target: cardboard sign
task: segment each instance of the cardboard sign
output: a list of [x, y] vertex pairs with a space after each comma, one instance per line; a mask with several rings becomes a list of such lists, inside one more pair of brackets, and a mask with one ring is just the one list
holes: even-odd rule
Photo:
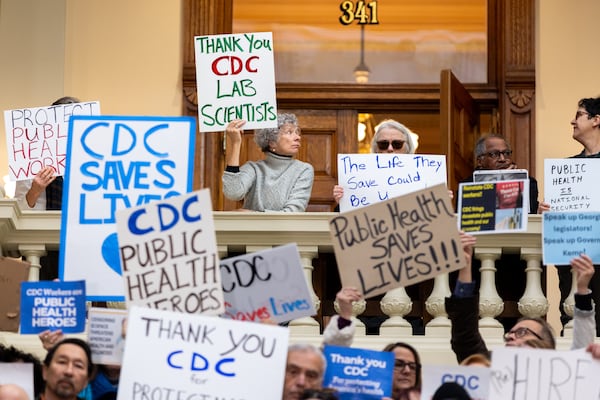
[[372, 297], [400, 286], [407, 286], [433, 278], [437, 275], [462, 268], [465, 263], [452, 205], [445, 185], [440, 185], [341, 214], [330, 220], [330, 232], [340, 274], [342, 285], [355, 287], [367, 297]]
[[60, 260], [60, 280], [86, 280], [88, 300], [103, 301], [124, 301], [124, 291], [116, 229], [116, 214], [118, 210], [180, 195], [191, 191], [192, 187], [195, 134], [194, 119], [189, 117], [125, 117], [112, 116], [92, 117], [74, 116], [70, 119], [68, 145], [69, 161], [65, 175], [62, 214]]
[[327, 361], [323, 382], [323, 387], [337, 389], [339, 400], [379, 400], [386, 397], [391, 398], [395, 356], [393, 352], [375, 351], [348, 347], [326, 346], [323, 351]]
[[596, 212], [579, 213], [577, 212], [545, 212], [543, 215], [543, 242], [543, 264], [568, 265], [572, 259], [583, 253], [587, 254], [592, 260], [596, 264], [600, 263], [600, 213]]
[[122, 270], [128, 307], [134, 304], [147, 307], [194, 314], [199, 313], [217, 315], [225, 311], [219, 271], [219, 262], [210, 194], [208, 189], [159, 201], [143, 206], [117, 211], [117, 228]]
[[558, 351], [552, 350], [502, 347], [493, 350], [489, 390], [489, 400], [569, 399], [598, 399], [600, 394], [600, 361], [593, 359], [591, 355], [583, 350], [569, 351]]
[[57, 175], [63, 175], [65, 171], [66, 159], [66, 146], [69, 120], [72, 115], [100, 115], [100, 106], [98, 101], [47, 106], [43, 107], [8, 110], [4, 112], [9, 168], [9, 178], [13, 181], [32, 179], [43, 167], [52, 166], [55, 170]]
[[209, 132], [224, 131], [228, 123], [235, 119], [243, 119], [247, 122], [242, 129], [277, 128], [277, 111], [274, 68], [273, 41], [271, 32], [261, 32], [259, 33], [246, 33], [202, 36], [194, 37], [195, 49], [199, 123], [200, 132]]
[[512, 181], [482, 182], [476, 183], [463, 183], [459, 184], [458, 215], [459, 229], [472, 234], [477, 234], [507, 232], [518, 232], [525, 231], [527, 227], [529, 204], [529, 180], [516, 180]]
[[446, 184], [446, 159], [444, 155], [389, 154], [338, 154], [338, 184], [344, 188], [344, 195], [340, 200], [340, 211], [344, 212], [362, 207], [439, 184]]
[[93, 307], [89, 309], [89, 323], [87, 339], [92, 351], [92, 360], [94, 364], [101, 364], [120, 365], [122, 362], [125, 343], [127, 316], [128, 314], [126, 310], [101, 308]]
[[130, 312], [125, 350], [118, 390], [118, 399], [139, 399], [143, 397], [183, 399], [233, 399], [260, 400], [281, 398], [285, 373], [289, 332], [287, 328], [265, 324], [249, 323], [208, 316], [177, 313], [133, 306]]
[[28, 395], [29, 399], [34, 399], [34, 388], [33, 367], [33, 363], [23, 363], [19, 362], [3, 363], [0, 363], [0, 385], [5, 384], [15, 384], [23, 388]]
[[27, 281], [30, 267], [30, 263], [6, 257], [0, 257], [0, 331], [18, 332], [20, 320], [20, 305], [21, 283]]
[[462, 386], [469, 394], [472, 400], [487, 400], [489, 392], [490, 369], [486, 368], [471, 366], [451, 366], [429, 365], [424, 365], [422, 369], [422, 386], [421, 399], [431, 399], [433, 395], [440, 386], [447, 382], [455, 382]]
[[544, 159], [544, 199], [551, 207], [552, 211], [563, 212], [578, 211], [576, 212], [600, 211], [600, 185], [598, 185], [598, 172], [600, 169], [600, 159], [588, 158], [572, 158], [568, 159]]
[[225, 310], [224, 317], [233, 319], [249, 321], [258, 321], [270, 319], [280, 323], [302, 317], [316, 314], [304, 273], [298, 250], [294, 243], [283, 246], [222, 260], [220, 264], [221, 277], [225, 299]]
[[80, 333], [85, 331], [86, 305], [86, 287], [84, 281], [61, 282], [55, 281], [41, 281], [37, 282], [23, 282], [21, 286], [21, 306], [22, 314], [20, 328], [21, 334], [36, 334], [46, 330], [61, 330], [65, 333]]

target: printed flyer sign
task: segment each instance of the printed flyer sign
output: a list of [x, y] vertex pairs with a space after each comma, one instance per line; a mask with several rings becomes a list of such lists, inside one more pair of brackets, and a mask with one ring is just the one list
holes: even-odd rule
[[422, 374], [423, 379], [421, 397], [423, 399], [431, 399], [436, 390], [443, 384], [449, 382], [455, 382], [463, 387], [468, 393], [472, 400], [487, 400], [489, 391], [490, 369], [475, 366], [423, 365]]
[[600, 263], [600, 212], [553, 212], [551, 211], [542, 213], [543, 233], [543, 264], [568, 265], [572, 259], [584, 253], [590, 257], [595, 264]]
[[22, 282], [21, 287], [21, 316], [20, 333], [25, 334], [36, 334], [48, 330], [61, 330], [65, 333], [80, 333], [85, 331], [86, 305], [86, 287], [84, 281], [63, 282], [53, 281], [39, 281], [37, 282]]
[[58, 105], [43, 107], [8, 110], [4, 112], [9, 168], [9, 178], [13, 181], [31, 179], [43, 168], [49, 166], [53, 167], [57, 175], [65, 174], [66, 156], [66, 146], [69, 120], [72, 115], [100, 115], [100, 102], [94, 101]]
[[544, 159], [544, 199], [550, 206], [552, 211], [563, 212], [569, 212], [573, 211], [577, 212], [600, 211], [600, 187], [597, 175], [600, 168], [600, 159], [588, 158], [571, 158], [567, 159]]
[[439, 184], [446, 184], [446, 159], [444, 155], [388, 154], [338, 154], [338, 184], [344, 188], [344, 195], [340, 200], [340, 211], [344, 212], [362, 207]]
[[225, 299], [225, 310], [224, 317], [238, 320], [251, 321], [271, 320], [281, 323], [302, 317], [316, 314], [304, 273], [296, 244], [289, 244], [283, 246], [222, 260], [220, 264], [221, 277]]
[[121, 209], [138, 206], [188, 193], [192, 188], [194, 150], [195, 144], [195, 123], [192, 117], [146, 117], [104, 116], [92, 117], [74, 116], [70, 119], [68, 145], [69, 162], [66, 169], [62, 207], [61, 245], [60, 252], [60, 280], [86, 280], [88, 301], [124, 301], [124, 290], [116, 228], [116, 212]]
[[205, 189], [141, 206], [124, 209], [117, 212], [117, 230], [125, 290], [128, 307], [134, 304], [147, 307], [194, 314], [199, 313], [218, 315], [224, 311], [224, 306], [210, 193], [209, 189]]
[[202, 36], [194, 37], [195, 48], [199, 122], [200, 132], [222, 132], [233, 119], [240, 119], [247, 121], [242, 129], [277, 128], [277, 111], [274, 66], [273, 41], [271, 32], [259, 32], [257, 33], [246, 33]]
[[280, 399], [282, 395], [286, 365], [289, 329], [279, 326], [237, 321], [211, 316], [186, 314], [133, 306], [129, 315], [126, 345], [118, 390], [118, 399], [140, 399], [144, 398], [167, 399], [240, 399], [251, 400]]
[[89, 310], [88, 342], [92, 351], [92, 360], [94, 364], [100, 364], [119, 365], [122, 363], [127, 327], [127, 310], [92, 307]]

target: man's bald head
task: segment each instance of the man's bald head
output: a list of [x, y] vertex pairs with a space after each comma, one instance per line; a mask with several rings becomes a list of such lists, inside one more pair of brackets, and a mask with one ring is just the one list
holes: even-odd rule
[[0, 387], [0, 400], [31, 400], [23, 388], [15, 384], [2, 384]]

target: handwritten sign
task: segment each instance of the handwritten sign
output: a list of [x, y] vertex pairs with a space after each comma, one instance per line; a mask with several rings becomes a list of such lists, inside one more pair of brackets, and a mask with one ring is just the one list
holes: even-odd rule
[[92, 351], [92, 360], [94, 364], [101, 364], [120, 365], [122, 362], [125, 341], [127, 318], [127, 310], [91, 307], [89, 310], [88, 342]]
[[329, 220], [331, 238], [336, 257], [342, 285], [356, 287], [367, 297], [376, 296], [396, 287], [407, 286], [430, 279], [439, 274], [459, 269], [465, 265], [454, 213], [445, 185], [439, 185], [342, 214]]
[[98, 101], [48, 106], [44, 107], [8, 110], [4, 112], [9, 166], [9, 178], [13, 181], [31, 179], [42, 169], [47, 166], [53, 167], [58, 175], [63, 175], [65, 171], [66, 159], [66, 146], [69, 120], [72, 115], [100, 115], [100, 106]]
[[118, 389], [118, 399], [162, 398], [187, 399], [234, 399], [257, 400], [281, 398], [285, 373], [289, 332], [287, 328], [265, 324], [250, 323], [206, 316], [177, 313], [134, 306], [130, 311], [125, 351]]
[[297, 247], [294, 243], [274, 248], [227, 259], [221, 261], [220, 269], [225, 301], [225, 310], [224, 317], [233, 319], [249, 321], [258, 321], [270, 319], [279, 323], [306, 316], [310, 316], [316, 313], [310, 294]]
[[223, 131], [229, 122], [235, 119], [242, 119], [247, 121], [243, 129], [277, 128], [277, 111], [275, 85], [273, 43], [272, 32], [262, 32], [258, 33], [247, 33], [203, 36], [195, 37], [195, 48], [199, 122], [201, 132]]
[[218, 315], [224, 311], [217, 247], [210, 194], [208, 189], [159, 201], [143, 206], [124, 209], [117, 212], [117, 228], [126, 299], [129, 307], [134, 304], [154, 308], [189, 313], [203, 313]]
[[192, 190], [193, 165], [195, 141], [195, 119], [188, 117], [142, 117], [108, 116], [92, 117], [74, 116], [70, 119], [68, 143], [69, 162], [66, 171], [64, 185], [66, 196], [63, 196], [60, 259], [60, 280], [86, 280], [88, 300], [101, 301], [124, 301], [124, 291], [116, 229], [116, 212], [121, 209], [141, 205], [187, 193]]
[[2, 362], [0, 365], [0, 385], [5, 384], [15, 384], [24, 389], [27, 394], [29, 399], [34, 399], [34, 388], [33, 365], [32, 363], [11, 362], [7, 363]]
[[583, 350], [571, 351], [562, 351], [504, 347], [493, 351], [489, 391], [489, 400], [567, 399], [598, 399], [600, 394], [600, 361], [592, 359], [591, 355]]
[[61, 330], [65, 333], [79, 333], [85, 331], [86, 306], [86, 289], [84, 281], [63, 282], [47, 281], [40, 281], [36, 282], [23, 282], [21, 286], [21, 310], [22, 314], [20, 328], [21, 334], [35, 334], [47, 330]]
[[472, 400], [487, 400], [489, 391], [490, 368], [485, 368], [472, 366], [428, 365], [424, 365], [422, 371], [423, 382], [421, 396], [422, 399], [431, 399], [433, 395], [440, 386], [447, 382], [455, 382], [463, 387], [469, 394]]
[[568, 265], [572, 259], [583, 253], [587, 254], [592, 260], [596, 264], [600, 262], [600, 213], [596, 212], [567, 212], [563, 213], [559, 212], [545, 212], [543, 215], [543, 260], [544, 264]]
[[347, 347], [325, 346], [323, 352], [327, 361], [323, 382], [323, 387], [336, 389], [340, 400], [379, 400], [385, 397], [391, 398], [393, 376], [395, 357], [393, 352], [386, 352]]
[[474, 234], [526, 231], [527, 227], [529, 204], [529, 180], [516, 180], [512, 181], [482, 182], [476, 183], [463, 183], [459, 184], [458, 215], [459, 229]]
[[580, 212], [587, 211], [600, 211], [600, 186], [598, 183], [597, 173], [600, 168], [600, 159], [582, 158], [574, 158], [570, 159], [544, 159], [544, 199], [551, 207], [552, 211], [561, 211], [565, 212], [574, 211]]
[[444, 155], [389, 154], [338, 154], [338, 184], [344, 188], [344, 195], [340, 201], [340, 211], [344, 212], [372, 204], [439, 184], [446, 184], [446, 160]]
[[20, 305], [21, 283], [27, 281], [30, 265], [30, 263], [6, 257], [0, 257], [0, 331], [18, 332], [20, 317]]

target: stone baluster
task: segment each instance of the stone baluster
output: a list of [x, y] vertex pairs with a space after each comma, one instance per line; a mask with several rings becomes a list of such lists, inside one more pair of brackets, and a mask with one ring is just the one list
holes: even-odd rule
[[42, 256], [46, 255], [46, 250], [45, 245], [32, 245], [19, 245], [18, 248], [21, 255], [30, 263], [30, 267], [29, 272], [28, 281], [39, 281], [40, 271], [41, 268], [40, 259]]
[[519, 300], [518, 305], [518, 309], [521, 314], [527, 317], [541, 317], [547, 314], [549, 306], [548, 301], [545, 296], [542, 289], [542, 265], [541, 267], [542, 253], [540, 248], [521, 248], [521, 257], [527, 262], [526, 273], [526, 285], [524, 294]]
[[388, 291], [382, 299], [380, 303], [380, 307], [383, 313], [390, 317], [382, 323], [380, 327], [380, 336], [395, 337], [412, 335], [412, 325], [404, 318], [412, 309], [413, 304], [404, 287], [400, 287]]
[[[312, 278], [314, 268], [311, 261], [318, 256], [318, 246], [298, 246], [299, 253], [308, 287], [316, 312], [320, 307], [320, 300], [316, 294], [313, 287]], [[320, 335], [320, 325], [313, 317], [304, 317], [302, 318], [296, 319], [290, 322], [289, 326], [292, 334], [299, 334]]]
[[[574, 314], [575, 302], [574, 295], [577, 289], [577, 280], [576, 271], [571, 268], [572, 277], [572, 283], [570, 291], [568, 296], [563, 303], [563, 307], [566, 314], [572, 318]], [[572, 336], [573, 324], [573, 318], [564, 326], [564, 337]], [[566, 266], [562, 266], [559, 268], [570, 268]]]
[[498, 328], [502, 329], [502, 324], [494, 318], [501, 314], [504, 308], [504, 304], [502, 299], [498, 294], [495, 283], [495, 276], [496, 270], [495, 265], [495, 261], [501, 257], [501, 248], [475, 248], [475, 257], [481, 261], [480, 274], [481, 278], [480, 289], [479, 310], [481, 318], [479, 322], [480, 328]]
[[449, 285], [449, 273], [445, 273], [436, 276], [434, 279], [434, 286], [430, 295], [427, 299], [425, 305], [428, 313], [434, 317], [426, 326], [426, 336], [446, 336], [450, 333], [451, 323], [445, 309], [445, 298], [451, 296], [451, 291]]

